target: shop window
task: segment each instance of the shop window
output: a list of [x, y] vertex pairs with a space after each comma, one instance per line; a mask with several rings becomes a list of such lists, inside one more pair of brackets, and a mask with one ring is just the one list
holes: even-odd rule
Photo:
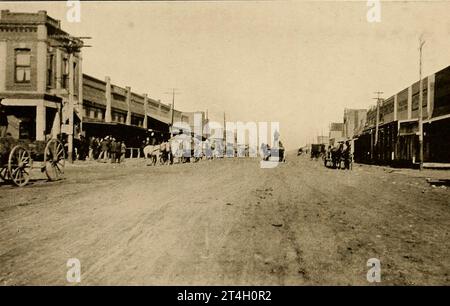
[[18, 83], [30, 83], [31, 79], [31, 54], [30, 49], [16, 49], [15, 52], [15, 81]]

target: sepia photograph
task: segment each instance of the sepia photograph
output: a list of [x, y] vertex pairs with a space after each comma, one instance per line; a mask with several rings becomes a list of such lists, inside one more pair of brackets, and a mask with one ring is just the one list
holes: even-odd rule
[[0, 286], [143, 286], [172, 287], [171, 302], [225, 303], [277, 301], [276, 287], [323, 286], [450, 286], [450, 1], [306, 1], [76, 1], [0, 1]]

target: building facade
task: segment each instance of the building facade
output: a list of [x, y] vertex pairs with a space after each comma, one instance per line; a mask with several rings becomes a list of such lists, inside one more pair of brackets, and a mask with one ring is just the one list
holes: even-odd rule
[[335, 146], [338, 142], [343, 140], [344, 130], [344, 124], [342, 123], [332, 123], [330, 124], [329, 135], [329, 143], [331, 146]]
[[41, 141], [59, 134], [61, 127], [68, 126], [70, 117], [69, 108], [69, 95], [71, 91], [75, 110], [75, 121], [80, 123], [79, 107], [82, 96], [82, 60], [81, 53], [66, 49], [68, 43], [81, 44], [81, 41], [62, 30], [59, 21], [49, 17], [45, 11], [40, 11], [36, 13], [13, 13], [7, 10], [2, 10], [0, 17], [0, 97], [4, 98], [2, 103], [8, 107], [8, 132], [17, 137]]
[[343, 137], [349, 140], [353, 139], [354, 135], [361, 132], [365, 126], [366, 122], [367, 110], [365, 109], [348, 109], [344, 109], [343, 128]]
[[450, 66], [422, 79], [422, 105], [419, 107], [419, 92], [420, 85], [418, 81], [383, 101], [377, 106], [372, 106], [367, 113], [367, 120], [366, 125], [362, 132], [355, 136], [355, 161], [366, 162], [382, 164], [403, 165], [414, 166], [420, 161], [419, 150], [419, 108], [422, 107], [422, 116], [424, 136], [424, 162], [433, 163], [450, 163]]

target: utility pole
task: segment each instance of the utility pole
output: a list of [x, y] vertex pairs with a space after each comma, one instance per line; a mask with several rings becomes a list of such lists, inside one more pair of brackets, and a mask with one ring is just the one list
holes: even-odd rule
[[375, 137], [374, 144], [376, 149], [376, 153], [378, 156], [378, 142], [379, 124], [380, 105], [380, 101], [383, 100], [379, 97], [384, 93], [380, 91], [376, 91], [378, 92], [374, 92], [377, 96], [377, 98], [372, 98], [377, 100], [376, 111], [376, 122]]
[[419, 144], [420, 166], [420, 170], [423, 170], [424, 153], [423, 142], [423, 108], [422, 104], [423, 98], [423, 91], [422, 70], [422, 50], [425, 43], [422, 36], [421, 36], [419, 40], [419, 51], [420, 55], [419, 64], [419, 88], [419, 117], [418, 121], [419, 135]]
[[226, 129], [226, 114], [224, 111], [223, 118], [223, 130], [224, 134], [223, 135], [223, 147], [224, 157], [226, 154], [226, 148], [227, 144], [226, 137], [227, 132]]
[[226, 139], [226, 114], [224, 111], [223, 118], [223, 126], [224, 140]]
[[175, 95], [177, 94], [181, 94], [178, 92], [176, 92], [176, 88], [172, 88], [172, 90], [171, 92], [167, 92], [164, 94], [171, 94], [172, 96], [171, 114], [171, 131], [170, 129], [171, 139], [173, 136], [173, 129], [174, 121], [175, 101]]
[[206, 113], [205, 120], [204, 133], [203, 133], [206, 139], [209, 139], [210, 137], [209, 122], [208, 109], [206, 109], [205, 115]]
[[74, 66], [74, 57], [73, 53], [69, 53], [69, 126], [70, 128], [68, 142], [68, 158], [70, 163], [73, 163], [73, 155], [74, 121]]

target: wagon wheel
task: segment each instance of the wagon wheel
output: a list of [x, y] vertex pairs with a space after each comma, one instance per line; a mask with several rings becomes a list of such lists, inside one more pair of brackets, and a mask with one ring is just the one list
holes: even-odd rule
[[30, 172], [32, 165], [31, 155], [28, 150], [21, 146], [15, 146], [11, 151], [9, 156], [8, 165], [9, 179], [13, 181], [17, 186], [21, 187], [25, 186], [28, 182], [30, 178]]
[[49, 180], [53, 181], [61, 179], [64, 173], [65, 161], [65, 153], [63, 144], [57, 139], [51, 139], [47, 144], [45, 148], [44, 157], [45, 172]]
[[8, 169], [8, 167], [6, 166], [1, 168], [0, 169], [0, 177], [4, 182], [5, 180], [5, 182], [9, 180]]

